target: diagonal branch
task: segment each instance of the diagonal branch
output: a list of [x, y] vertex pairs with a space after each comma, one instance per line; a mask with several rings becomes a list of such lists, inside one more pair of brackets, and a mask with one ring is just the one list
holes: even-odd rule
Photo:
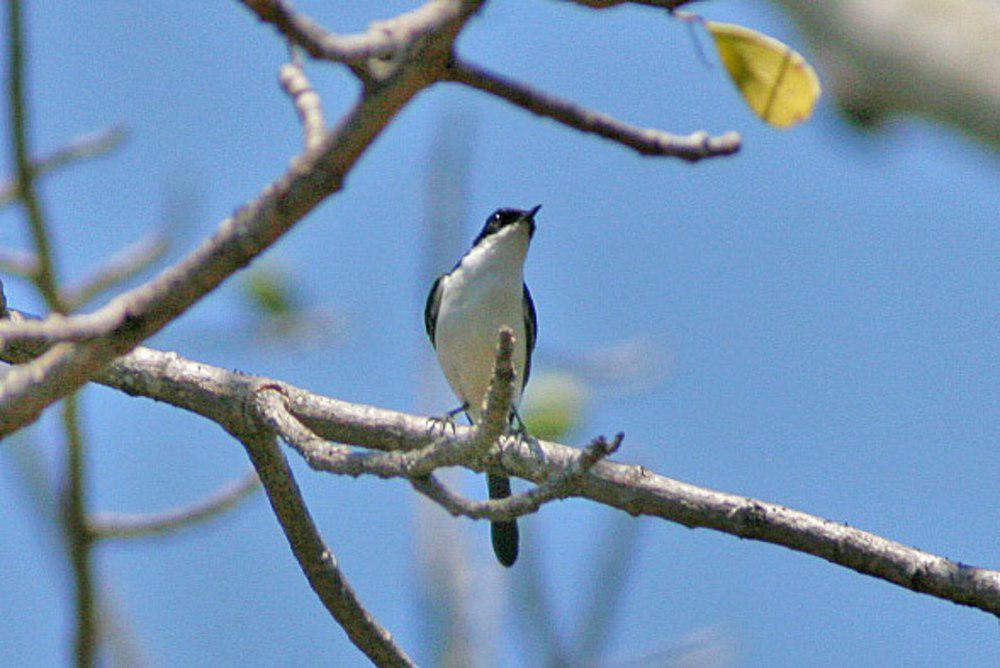
[[238, 435], [246, 450], [259, 476], [274, 512], [297, 560], [311, 586], [321, 601], [356, 646], [377, 666], [416, 666], [401, 648], [396, 645], [390, 633], [378, 623], [363, 606], [339, 567], [336, 558], [323, 541], [308, 510], [286, 459], [272, 436], [260, 433], [247, 432]]
[[161, 536], [213, 519], [235, 507], [259, 488], [260, 484], [256, 473], [252, 472], [239, 480], [226, 484], [204, 499], [190, 505], [156, 514], [135, 514], [109, 513], [91, 514], [88, 525], [89, 534], [98, 539], [112, 539]]
[[[82, 385], [103, 366], [164, 327], [277, 240], [324, 199], [340, 189], [348, 172], [400, 109], [421, 90], [432, 83], [445, 62], [457, 33], [480, 3], [469, 0], [439, 0], [427, 6], [434, 10], [436, 32], [411, 53], [411, 58], [378, 85], [367, 87], [361, 99], [314, 150], [308, 151], [295, 160], [287, 173], [265, 189], [264, 193], [221, 224], [218, 232], [181, 261], [144, 285], [124, 293], [95, 313], [73, 318], [63, 326], [100, 334], [91, 341], [58, 345], [37, 360], [12, 369], [0, 387], [0, 437], [34, 420], [46, 406]], [[0, 332], [0, 340], [10, 333]]]
[[68, 286], [62, 292], [62, 299], [70, 311], [85, 305], [100, 295], [141, 273], [165, 255], [170, 246], [170, 240], [163, 232], [155, 231], [122, 249], [111, 257], [92, 274], [77, 284]]
[[552, 119], [583, 132], [595, 134], [635, 150], [643, 155], [676, 157], [692, 162], [707, 158], [733, 154], [740, 149], [740, 137], [735, 131], [716, 137], [702, 131], [685, 136], [674, 135], [658, 130], [630, 125], [601, 112], [589, 109], [461, 60], [455, 60], [447, 72], [448, 80], [468, 86], [501, 98], [532, 113]]

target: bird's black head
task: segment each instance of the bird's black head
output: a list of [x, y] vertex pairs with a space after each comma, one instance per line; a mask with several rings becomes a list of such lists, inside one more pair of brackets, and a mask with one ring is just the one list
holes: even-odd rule
[[539, 205], [529, 210], [523, 210], [507, 208], [499, 209], [490, 215], [486, 221], [483, 228], [473, 242], [473, 246], [478, 244], [487, 237], [500, 231], [510, 225], [523, 221], [529, 223], [529, 236], [534, 234], [535, 227], [534, 216], [542, 206]]

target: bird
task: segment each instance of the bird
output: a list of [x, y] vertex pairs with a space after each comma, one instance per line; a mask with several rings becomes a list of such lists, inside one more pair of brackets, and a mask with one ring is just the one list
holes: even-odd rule
[[[425, 327], [445, 377], [462, 406], [448, 414], [449, 418], [463, 410], [473, 425], [481, 418], [484, 400], [491, 382], [500, 328], [507, 327], [513, 331], [515, 343], [512, 359], [515, 373], [512, 419], [531, 371], [531, 360], [537, 337], [537, 316], [532, 297], [523, 276], [526, 257], [535, 229], [535, 217], [542, 205], [526, 210], [501, 208], [491, 214], [467, 251], [451, 271], [438, 277], [430, 288], [425, 307]], [[516, 521], [500, 521], [491, 523], [491, 537], [494, 553], [501, 564], [509, 568], [516, 562], [519, 549], [519, 536]], [[488, 474], [488, 491], [490, 499], [508, 498], [511, 493], [509, 477]]]

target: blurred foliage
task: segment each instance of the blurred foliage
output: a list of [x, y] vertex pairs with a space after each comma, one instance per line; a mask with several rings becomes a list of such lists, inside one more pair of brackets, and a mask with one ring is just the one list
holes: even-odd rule
[[521, 415], [532, 435], [539, 439], [553, 441], [563, 441], [580, 429], [588, 402], [589, 394], [587, 387], [578, 375], [566, 372], [549, 372], [540, 373], [532, 378], [526, 389], [520, 410]]
[[257, 315], [267, 318], [285, 318], [302, 313], [304, 300], [299, 287], [290, 272], [279, 267], [266, 265], [253, 268], [246, 274], [241, 286], [243, 296], [252, 311]]

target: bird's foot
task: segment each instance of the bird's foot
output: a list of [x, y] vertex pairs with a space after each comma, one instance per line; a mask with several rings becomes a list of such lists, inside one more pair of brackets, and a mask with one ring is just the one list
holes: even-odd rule
[[467, 410], [468, 404], [463, 405], [455, 409], [450, 410], [442, 416], [434, 416], [427, 418], [431, 433], [438, 430], [444, 435], [450, 429], [452, 435], [456, 435], [456, 425], [455, 416], [458, 414]]

